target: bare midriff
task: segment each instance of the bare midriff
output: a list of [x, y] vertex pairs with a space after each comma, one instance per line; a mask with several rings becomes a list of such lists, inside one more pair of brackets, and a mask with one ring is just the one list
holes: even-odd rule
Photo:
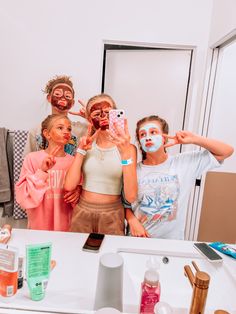
[[84, 190], [82, 190], [81, 195], [85, 200], [92, 203], [95, 203], [102, 204], [100, 203], [107, 204], [111, 203], [120, 199], [120, 195], [115, 195], [101, 194]]

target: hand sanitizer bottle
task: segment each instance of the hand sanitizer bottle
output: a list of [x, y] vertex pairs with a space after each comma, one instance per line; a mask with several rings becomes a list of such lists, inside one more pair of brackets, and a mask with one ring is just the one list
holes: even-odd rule
[[140, 314], [154, 314], [154, 308], [156, 303], [159, 302], [160, 298], [160, 286], [158, 269], [159, 267], [159, 263], [156, 259], [152, 257], [147, 262], [147, 269], [144, 276], [144, 280], [141, 285], [141, 295], [140, 310]]

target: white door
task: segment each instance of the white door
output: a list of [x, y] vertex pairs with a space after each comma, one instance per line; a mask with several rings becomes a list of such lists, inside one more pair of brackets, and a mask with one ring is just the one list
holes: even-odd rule
[[[192, 53], [192, 49], [157, 49], [153, 48], [149, 49], [141, 48], [119, 46], [119, 48], [107, 46], [105, 45], [104, 61], [103, 86], [102, 91], [111, 95], [117, 103], [118, 108], [125, 110], [129, 125], [130, 132], [134, 143], [136, 122], [143, 117], [154, 114], [166, 119], [170, 127], [170, 133], [184, 128], [187, 105], [188, 91], [191, 68]], [[172, 153], [180, 151], [180, 147], [174, 147], [169, 150]]]

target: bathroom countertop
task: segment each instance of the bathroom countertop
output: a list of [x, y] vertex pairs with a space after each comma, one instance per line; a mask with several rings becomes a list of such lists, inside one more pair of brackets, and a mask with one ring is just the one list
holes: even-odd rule
[[140, 287], [146, 267], [146, 262], [149, 256], [156, 256], [160, 264], [161, 300], [169, 303], [174, 309], [174, 313], [188, 313], [192, 294], [192, 289], [187, 279], [184, 275], [184, 265], [191, 265], [191, 260], [195, 261], [201, 270], [207, 272], [211, 277], [205, 313], [211, 313], [220, 308], [236, 314], [236, 260], [225, 255], [219, 253], [223, 258], [223, 263], [210, 263], [193, 248], [193, 242], [189, 241], [154, 239], [114, 236], [106, 236], [100, 249], [99, 253], [83, 252], [82, 247], [89, 234], [39, 231], [20, 229], [13, 229], [11, 241], [7, 244], [18, 248], [20, 255], [25, 256], [25, 244], [52, 242], [52, 259], [56, 260], [56, 266], [51, 273], [45, 297], [42, 301], [32, 301], [29, 296], [29, 290], [25, 281], [23, 288], [19, 289], [16, 295], [8, 298], [0, 297], [0, 313], [9, 314], [50, 313], [92, 314], [96, 288], [97, 273], [100, 255], [109, 252], [117, 252], [124, 258], [124, 282], [123, 297], [124, 313], [137, 313], [140, 297]]

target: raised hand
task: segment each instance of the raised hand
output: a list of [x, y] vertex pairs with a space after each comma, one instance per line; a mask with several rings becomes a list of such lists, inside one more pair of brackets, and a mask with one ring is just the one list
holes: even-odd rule
[[110, 129], [106, 130], [109, 134], [110, 136], [110, 141], [116, 145], [121, 154], [128, 151], [126, 150], [129, 149], [131, 144], [130, 145], [130, 140], [131, 138], [129, 133], [127, 119], [125, 119], [124, 122], [124, 130], [115, 123], [114, 122], [115, 133], [117, 134], [113, 134], [108, 130]]
[[81, 106], [80, 110], [77, 112], [69, 111], [69, 114], [80, 116], [84, 118], [86, 118], [86, 107], [82, 100], [78, 99], [78, 102]]
[[[178, 131], [175, 136], [171, 136], [166, 134], [162, 134], [165, 139], [167, 139], [167, 143], [165, 144], [164, 145], [165, 148], [173, 146], [179, 144], [192, 144], [194, 143], [194, 139], [196, 136], [196, 135], [188, 131]], [[170, 142], [169, 140], [170, 138]]]
[[57, 153], [61, 148], [61, 146], [57, 145], [59, 146], [54, 147], [50, 154], [47, 155], [42, 162], [41, 169], [42, 171], [46, 172], [54, 166], [56, 162], [55, 157]]
[[84, 150], [88, 151], [87, 150], [91, 149], [93, 141], [97, 138], [98, 134], [100, 131], [100, 129], [96, 130], [96, 131], [92, 136], [92, 124], [89, 124], [88, 127], [87, 131], [87, 135], [82, 137], [81, 136], [80, 142], [78, 146], [80, 149]]

